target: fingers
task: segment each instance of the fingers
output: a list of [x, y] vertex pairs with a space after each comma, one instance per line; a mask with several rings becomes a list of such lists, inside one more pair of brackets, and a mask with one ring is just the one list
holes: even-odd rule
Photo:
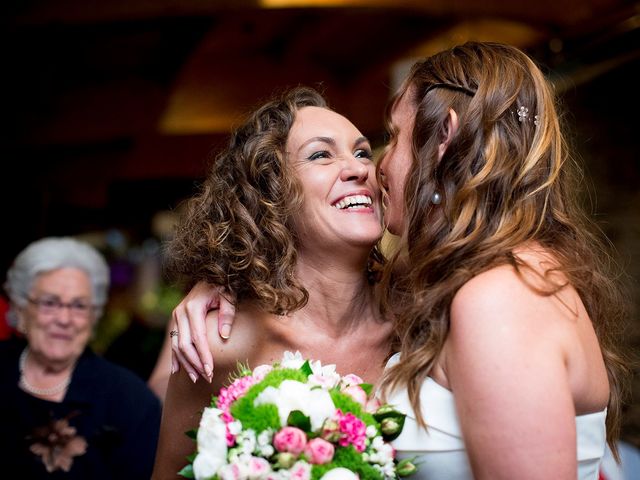
[[172, 374], [178, 372], [181, 364], [193, 382], [197, 381], [197, 376], [193, 368], [186, 360], [180, 351], [178, 341], [178, 334], [171, 337], [172, 364]]
[[212, 378], [214, 361], [209, 346], [206, 325], [206, 318], [208, 310], [200, 305], [195, 306], [187, 305], [187, 316], [189, 324], [189, 328], [191, 337], [191, 345], [194, 349], [195, 353], [198, 357], [199, 363], [202, 367], [201, 373], [206, 380], [210, 382]]
[[[179, 333], [175, 327], [175, 323], [172, 322], [173, 327], [169, 333], [170, 341], [170, 370], [171, 374], [177, 373], [179, 371], [180, 365], [176, 356], [174, 353], [172, 345], [174, 337]], [[176, 341], [177, 343], [177, 338]]]
[[178, 334], [172, 338], [172, 350], [176, 355], [176, 357], [182, 368], [184, 368], [191, 379], [195, 383], [199, 374], [207, 379], [204, 369], [199, 356], [192, 342], [188, 316], [185, 310], [179, 306], [173, 312], [174, 321]]
[[235, 298], [233, 298], [228, 294], [224, 295], [221, 291], [220, 295], [218, 319], [218, 331], [221, 338], [228, 339], [230, 336], [235, 316]]
[[218, 333], [224, 339], [229, 338], [235, 315], [234, 297], [223, 295], [223, 287], [212, 285], [200, 280], [173, 311], [173, 317], [178, 333], [175, 359], [187, 372], [193, 381], [191, 374], [197, 373], [211, 383], [212, 378], [214, 362], [209, 345], [206, 323], [207, 313], [220, 307], [219, 316], [217, 311], [213, 315], [218, 315], [218, 318], [214, 320], [218, 326]]

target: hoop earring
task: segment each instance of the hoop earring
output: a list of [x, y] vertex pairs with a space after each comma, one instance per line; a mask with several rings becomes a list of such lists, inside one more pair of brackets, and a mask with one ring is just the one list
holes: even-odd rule
[[436, 190], [431, 197], [431, 203], [435, 205], [439, 205], [441, 203], [442, 199], [441, 195]]

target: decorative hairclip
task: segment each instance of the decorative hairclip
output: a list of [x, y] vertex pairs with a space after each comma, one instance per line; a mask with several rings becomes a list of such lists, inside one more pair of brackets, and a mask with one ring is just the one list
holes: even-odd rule
[[[529, 109], [528, 108], [520, 105], [516, 112], [517, 113], [519, 122], [525, 122], [528, 118], [529, 113]], [[533, 122], [535, 126], [539, 126], [539, 116], [535, 114]]]

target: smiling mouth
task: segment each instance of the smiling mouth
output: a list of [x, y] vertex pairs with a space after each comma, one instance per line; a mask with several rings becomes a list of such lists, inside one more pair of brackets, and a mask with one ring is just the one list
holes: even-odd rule
[[363, 209], [368, 208], [373, 204], [371, 197], [367, 195], [354, 195], [345, 197], [333, 205], [339, 210], [356, 209]]

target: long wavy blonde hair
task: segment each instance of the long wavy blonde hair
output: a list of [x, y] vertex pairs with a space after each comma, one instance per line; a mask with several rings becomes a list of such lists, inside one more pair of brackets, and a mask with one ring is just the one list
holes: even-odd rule
[[[601, 236], [579, 205], [580, 174], [565, 145], [551, 87], [540, 70], [528, 56], [514, 47], [491, 43], [468, 43], [417, 62], [390, 106], [390, 111], [403, 95], [408, 95], [416, 111], [412, 140], [413, 158], [404, 193], [406, 220], [401, 244], [406, 247], [391, 259], [383, 275], [383, 310], [395, 315], [402, 357], [401, 362], [386, 372], [382, 383], [386, 390], [406, 384], [411, 402], [420, 422], [424, 425], [419, 402], [420, 385], [433, 368], [449, 332], [451, 303], [458, 290], [475, 275], [499, 265], [511, 264], [520, 272], [527, 266], [514, 255], [514, 249], [528, 242], [536, 242], [553, 255], [559, 265], [552, 270], [561, 271], [581, 297], [600, 341], [611, 389], [607, 420], [608, 439], [611, 444], [619, 431], [623, 385], [627, 370], [624, 359], [618, 351], [616, 334], [624, 314], [624, 301], [614, 274], [615, 265]], [[443, 139], [451, 107], [458, 114], [459, 126], [441, 160], [437, 162], [438, 148]], [[548, 270], [543, 294], [552, 295], [564, 286], [550, 281]], [[430, 201], [436, 190], [442, 197], [442, 203], [436, 206]]]

